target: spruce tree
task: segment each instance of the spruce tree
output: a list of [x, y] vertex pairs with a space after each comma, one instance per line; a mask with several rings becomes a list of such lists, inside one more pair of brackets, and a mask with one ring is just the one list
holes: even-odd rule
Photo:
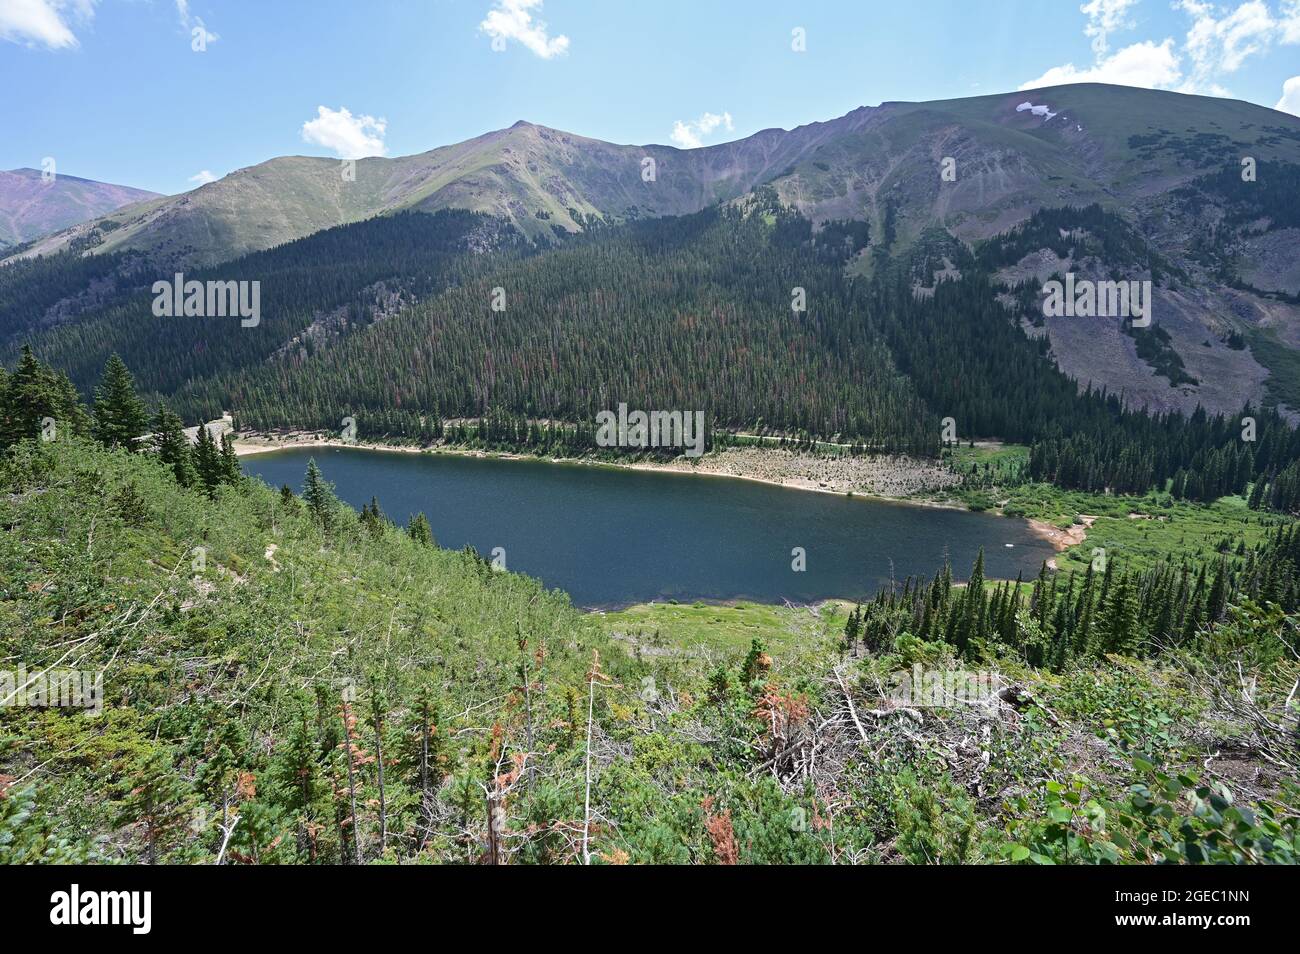
[[1206, 612], [1210, 623], [1218, 623], [1225, 617], [1229, 594], [1229, 582], [1227, 578], [1228, 569], [1225, 560], [1221, 559], [1218, 563], [1207, 601]]
[[197, 477], [194, 465], [193, 454], [188, 440], [183, 432], [183, 421], [164, 403], [159, 406], [154, 422], [154, 444], [160, 460], [170, 468], [177, 482], [185, 488], [193, 485]]
[[302, 499], [315, 522], [328, 532], [332, 526], [332, 516], [336, 499], [329, 485], [324, 479], [313, 457], [308, 462], [302, 494]]
[[1105, 639], [1104, 650], [1108, 653], [1133, 654], [1143, 641], [1138, 618], [1138, 607], [1127, 571], [1118, 580], [1111, 592], [1106, 614], [1104, 637]]
[[194, 465], [200, 484], [210, 496], [215, 496], [216, 488], [223, 482], [224, 470], [220, 453], [210, 432], [206, 425], [201, 423], [198, 428], [198, 441], [194, 451]]
[[419, 543], [429, 546], [433, 545], [434, 541], [430, 526], [424, 514], [420, 512], [411, 518], [408, 527], [408, 533], [412, 539]]
[[1256, 510], [1260, 509], [1264, 496], [1265, 489], [1267, 481], [1262, 477], [1258, 477], [1252, 485], [1248, 501], [1248, 505], [1249, 509]]
[[380, 508], [376, 498], [372, 496], [371, 502], [364, 504], [359, 517], [359, 522], [373, 538], [377, 539], [382, 536], [386, 518]]
[[310, 862], [316, 862], [316, 839], [309, 833], [315, 817], [315, 804], [321, 792], [320, 769], [316, 758], [314, 734], [305, 698], [300, 700], [289, 729], [287, 742], [279, 758], [278, 779], [285, 793], [286, 807], [295, 823], [297, 848], [300, 857]]
[[17, 367], [7, 377], [6, 387], [0, 405], [0, 449], [26, 439], [36, 439], [43, 436], [43, 422], [48, 418], [55, 422], [55, 436], [85, 435], [87, 428], [87, 416], [75, 389], [66, 376], [45, 365], [37, 359], [29, 346], [24, 346]]
[[117, 789], [120, 797], [115, 803], [118, 813], [114, 822], [119, 826], [138, 825], [144, 842], [144, 860], [151, 865], [158, 863], [170, 848], [186, 840], [187, 825], [193, 798], [187, 784], [173, 767], [171, 754], [163, 749], [151, 749], [137, 755], [122, 777]]
[[239, 484], [243, 477], [238, 458], [234, 448], [233, 436], [227, 432], [222, 438], [219, 461], [222, 482], [235, 486]]
[[133, 452], [138, 449], [138, 438], [144, 435], [148, 426], [148, 417], [145, 407], [136, 393], [134, 379], [121, 358], [115, 353], [108, 358], [100, 386], [95, 391], [93, 436], [108, 448], [119, 447]]
[[221, 823], [223, 827], [229, 824], [230, 809], [235, 798], [238, 778], [241, 767], [241, 754], [247, 750], [247, 740], [239, 723], [231, 718], [222, 721], [210, 737], [213, 746], [206, 760], [197, 773], [196, 784], [199, 791], [211, 802], [220, 807]]
[[963, 655], [967, 652], [971, 639], [982, 638], [986, 635], [984, 627], [984, 613], [986, 601], [984, 590], [984, 548], [980, 548], [972, 573], [957, 611], [960, 617], [955, 629], [955, 644], [959, 652]]

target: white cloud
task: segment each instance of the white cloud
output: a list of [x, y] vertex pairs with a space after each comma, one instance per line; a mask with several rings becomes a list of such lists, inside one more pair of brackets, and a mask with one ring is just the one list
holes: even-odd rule
[[1183, 92], [1210, 92], [1221, 95], [1217, 78], [1237, 71], [1245, 60], [1267, 48], [1274, 38], [1282, 35], [1280, 22], [1274, 18], [1267, 5], [1259, 0], [1249, 0], [1221, 17], [1216, 17], [1216, 9], [1212, 4], [1198, 0], [1180, 0], [1175, 6], [1188, 14], [1193, 22], [1187, 34], [1184, 49], [1191, 63], [1190, 73], [1182, 88]]
[[1284, 82], [1282, 96], [1273, 108], [1277, 110], [1300, 116], [1300, 75], [1289, 78]]
[[211, 182], [217, 181], [218, 177], [209, 170], [205, 169], [188, 178], [188, 181], [200, 186]]
[[1129, 9], [1137, 4], [1138, 0], [1091, 0], [1080, 7], [1080, 12], [1088, 16], [1088, 22], [1084, 30], [1085, 35], [1092, 38], [1092, 49], [1099, 58], [1108, 52], [1108, 40], [1109, 34], [1119, 29], [1132, 27], [1132, 23], [1127, 14]]
[[1300, 44], [1300, 0], [1284, 0], [1281, 9], [1282, 17], [1281, 21], [1282, 35], [1282, 42], [1286, 44]]
[[1168, 37], [1160, 45], [1148, 40], [1125, 47], [1109, 56], [1099, 58], [1091, 67], [1079, 68], [1071, 63], [1052, 68], [1039, 77], [1022, 84], [1019, 88], [1023, 90], [1049, 86], [1091, 82], [1152, 88], [1169, 88], [1181, 79], [1180, 60], [1173, 47], [1174, 41]]
[[219, 35], [207, 29], [206, 25], [201, 17], [191, 15], [189, 9], [189, 0], [175, 0], [178, 16], [184, 30], [194, 36], [196, 30], [202, 30], [205, 43], [213, 43], [220, 39]]
[[353, 116], [346, 107], [335, 110], [319, 105], [317, 118], [303, 123], [302, 136], [305, 141], [333, 150], [340, 158], [353, 159], [387, 154], [384, 139], [386, 131], [386, 120], [367, 115]]
[[76, 48], [80, 44], [70, 26], [70, 21], [87, 22], [93, 18], [96, 0], [0, 0], [0, 39], [31, 46], [43, 46], [49, 49]]
[[534, 20], [530, 10], [535, 7], [540, 9], [543, 0], [497, 0], [497, 5], [487, 13], [485, 18], [480, 24], [480, 29], [496, 41], [516, 40], [542, 59], [548, 59], [565, 54], [569, 46], [569, 38], [564, 35], [549, 37], [547, 24], [540, 20]]
[[1190, 17], [1190, 24], [1180, 47], [1170, 37], [1158, 43], [1150, 39], [1129, 45], [1113, 54], [1109, 52], [1109, 34], [1133, 25], [1127, 13], [1139, 0], [1090, 0], [1079, 8], [1087, 17], [1084, 34], [1093, 39], [1094, 63], [1081, 68], [1069, 63], [1052, 68], [1039, 77], [1022, 84], [1021, 89], [1065, 83], [1100, 82], [1223, 96], [1231, 95], [1221, 81], [1238, 71], [1247, 60], [1268, 50], [1273, 43], [1300, 43], [1300, 0], [1280, 0], [1275, 12], [1266, 0], [1252, 0], [1219, 6], [1210, 0], [1174, 0], [1172, 7]]
[[675, 122], [670, 139], [681, 148], [697, 148], [703, 145], [703, 139], [721, 127], [731, 132], [734, 128], [732, 118], [729, 112], [718, 114], [705, 112], [696, 120], [685, 122], [679, 120]]

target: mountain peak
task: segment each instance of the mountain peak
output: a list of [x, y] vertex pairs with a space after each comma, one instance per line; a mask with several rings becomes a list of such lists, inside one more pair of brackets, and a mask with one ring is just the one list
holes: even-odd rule
[[157, 197], [158, 193], [59, 173], [47, 181], [42, 171], [28, 167], [0, 171], [0, 249], [66, 228], [86, 220], [109, 214], [126, 205]]
[[[533, 240], [550, 240], [557, 229], [578, 232], [591, 217], [609, 221], [693, 212], [712, 202], [733, 200], [760, 184], [771, 183], [782, 199], [813, 218], [859, 218], [881, 227], [885, 208], [876, 191], [886, 184], [893, 202], [912, 206], [897, 239], [905, 244], [930, 222], [944, 221], [961, 241], [976, 241], [1022, 220], [1039, 207], [1114, 199], [1113, 192], [1092, 180], [1099, 163], [1145, 176], [1157, 165], [1170, 181], [1192, 178], [1196, 169], [1181, 163], [1176, 147], [1140, 153], [1129, 141], [1164, 130], [1214, 126], [1267, 158], [1283, 155], [1291, 141], [1256, 142], [1263, 117], [1290, 128], [1300, 119], [1228, 101], [1094, 84], [1078, 84], [928, 102], [885, 102], [789, 129], [769, 128], [737, 140], [683, 150], [661, 144], [619, 145], [519, 119], [508, 126], [416, 155], [368, 159], [355, 188], [341, 188], [335, 175], [321, 176], [322, 158], [280, 157], [240, 171], [217, 183], [153, 205], [86, 240], [94, 224], [52, 235], [33, 251], [44, 253], [78, 243], [99, 253], [121, 248], [168, 249], [194, 263], [210, 264], [302, 237], [315, 231], [389, 212], [464, 208], [506, 218]], [[946, 190], [929, 171], [934, 149], [948, 149], [956, 134], [966, 160], [961, 180]], [[1015, 108], [1029, 98], [1070, 120], [1043, 129]], [[15, 197], [2, 211], [20, 206], [18, 193], [41, 188], [35, 170], [11, 178], [0, 190]], [[664, 163], [651, 188], [641, 172], [647, 154]], [[982, 214], [996, 203], [997, 216]], [[88, 221], [84, 209], [72, 221]]]

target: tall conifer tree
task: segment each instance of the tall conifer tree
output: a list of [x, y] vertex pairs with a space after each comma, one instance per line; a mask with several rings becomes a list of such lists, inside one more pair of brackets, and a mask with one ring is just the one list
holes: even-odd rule
[[148, 416], [144, 405], [136, 393], [134, 379], [121, 358], [114, 352], [107, 361], [100, 386], [95, 391], [93, 436], [108, 448], [119, 447], [133, 452], [139, 449], [138, 438], [144, 435], [148, 427]]

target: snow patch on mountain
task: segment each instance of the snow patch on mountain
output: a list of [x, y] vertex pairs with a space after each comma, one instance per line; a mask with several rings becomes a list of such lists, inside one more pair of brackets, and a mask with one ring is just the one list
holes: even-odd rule
[[1020, 103], [1016, 108], [1016, 112], [1030, 111], [1033, 115], [1043, 117], [1047, 120], [1054, 118], [1058, 114], [1051, 111], [1049, 105], [1035, 105], [1028, 101]]

